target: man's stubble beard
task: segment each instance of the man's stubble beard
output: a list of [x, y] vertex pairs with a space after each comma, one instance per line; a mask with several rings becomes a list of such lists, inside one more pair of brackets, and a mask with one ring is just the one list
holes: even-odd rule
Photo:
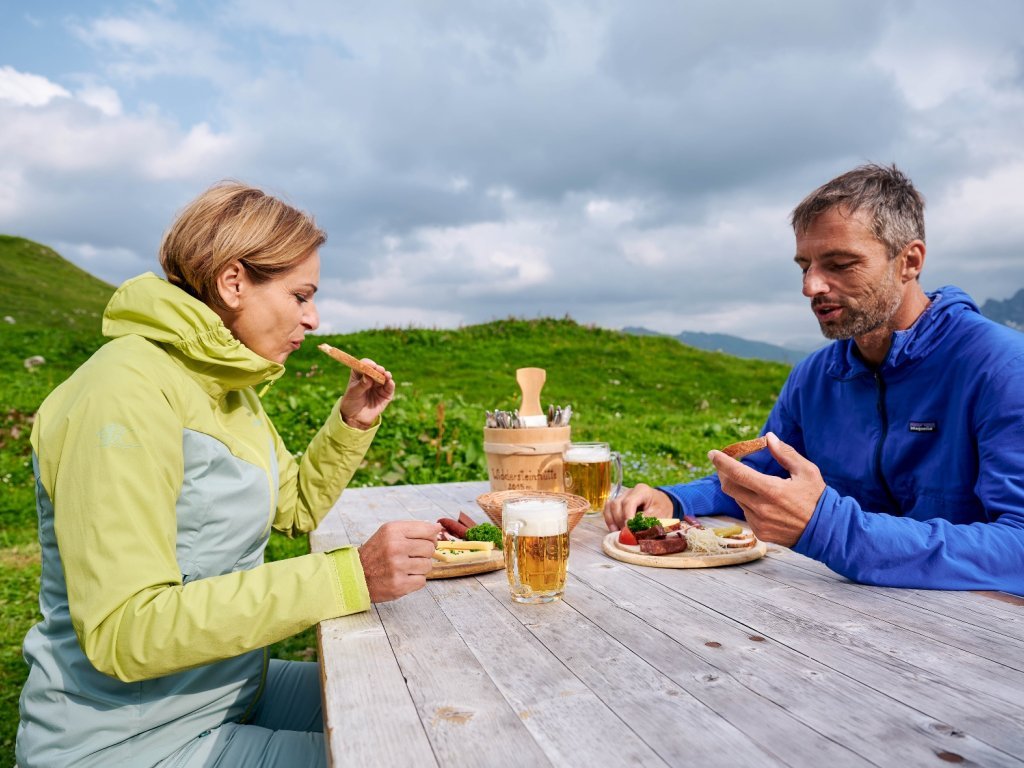
[[828, 339], [839, 340], [861, 337], [882, 327], [894, 317], [902, 304], [903, 298], [900, 284], [896, 275], [896, 259], [890, 261], [882, 285], [859, 304], [857, 309], [843, 303], [845, 318], [838, 324], [819, 323], [822, 334]]

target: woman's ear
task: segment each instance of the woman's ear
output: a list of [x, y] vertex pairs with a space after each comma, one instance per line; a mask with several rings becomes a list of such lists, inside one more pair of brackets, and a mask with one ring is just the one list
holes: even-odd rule
[[246, 280], [245, 269], [241, 262], [236, 260], [227, 265], [217, 277], [216, 284], [219, 296], [227, 307], [232, 310], [239, 309]]

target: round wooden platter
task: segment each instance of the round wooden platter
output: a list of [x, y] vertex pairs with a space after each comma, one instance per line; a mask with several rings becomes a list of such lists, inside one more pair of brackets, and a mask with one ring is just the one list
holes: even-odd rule
[[431, 570], [427, 575], [428, 580], [449, 578], [490, 572], [504, 568], [504, 558], [501, 550], [495, 549], [491, 551], [489, 559], [466, 563], [447, 563], [435, 560]]
[[725, 566], [748, 562], [762, 558], [767, 550], [766, 544], [759, 540], [754, 546], [737, 552], [714, 555], [697, 555], [684, 552], [675, 554], [657, 556], [621, 549], [618, 544], [618, 531], [612, 531], [604, 537], [602, 547], [604, 553], [615, 559], [632, 564], [664, 568], [701, 568]]

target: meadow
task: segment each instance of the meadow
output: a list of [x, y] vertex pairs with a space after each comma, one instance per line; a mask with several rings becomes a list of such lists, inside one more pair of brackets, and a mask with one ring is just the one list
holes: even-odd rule
[[[487, 479], [481, 436], [485, 409], [514, 409], [520, 404], [515, 372], [518, 367], [540, 367], [548, 371], [541, 404], [573, 405], [572, 438], [608, 441], [622, 453], [626, 484], [682, 482], [708, 473], [707, 449], [757, 434], [789, 370], [785, 365], [739, 359], [693, 349], [667, 337], [640, 337], [578, 324], [569, 318], [507, 319], [452, 330], [392, 328], [318, 338], [355, 354], [379, 360], [392, 371], [399, 386], [375, 441], [353, 481], [354, 487]], [[27, 671], [19, 647], [26, 631], [38, 618], [39, 561], [29, 439], [33, 416], [41, 401], [104, 341], [99, 332], [99, 312], [111, 289], [90, 277], [66, 273], [59, 282], [60, 293], [50, 298], [25, 289], [17, 294], [0, 287], [0, 317], [11, 316], [16, 322], [0, 322], [0, 605], [0, 763], [12, 762], [19, 692]], [[301, 452], [341, 393], [348, 371], [319, 352], [312, 338], [288, 362], [288, 372], [263, 395], [264, 405], [291, 450]], [[272, 654], [281, 658], [316, 659], [315, 631], [309, 630], [273, 647]], [[269, 560], [308, 552], [307, 541], [274, 535], [267, 550]], [[0, 269], [13, 269], [6, 261], [13, 239], [0, 237]], [[37, 354], [47, 363], [29, 369], [23, 362]], [[46, 275], [63, 266], [54, 261]]]

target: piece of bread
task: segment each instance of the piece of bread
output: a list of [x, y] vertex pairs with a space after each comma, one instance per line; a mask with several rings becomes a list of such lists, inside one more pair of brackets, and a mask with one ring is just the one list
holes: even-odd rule
[[767, 438], [764, 436], [751, 440], [734, 443], [726, 446], [720, 450], [727, 455], [738, 460], [752, 453], [763, 449], [767, 447]]

